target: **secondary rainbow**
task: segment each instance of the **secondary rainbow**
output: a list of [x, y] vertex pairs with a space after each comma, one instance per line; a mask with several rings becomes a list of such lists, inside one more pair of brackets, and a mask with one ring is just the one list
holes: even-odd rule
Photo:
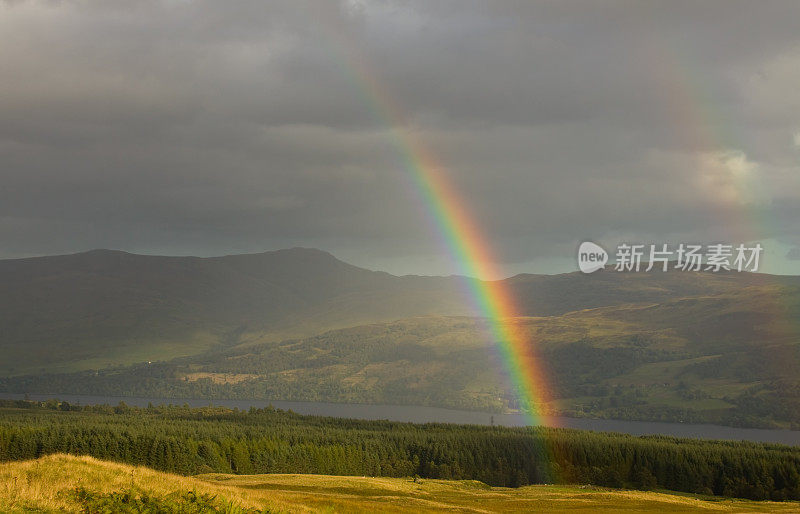
[[[735, 122], [734, 112], [726, 111], [719, 105], [719, 98], [701, 72], [701, 67], [691, 55], [678, 51], [677, 47], [662, 40], [649, 40], [644, 47], [651, 57], [648, 61], [659, 64], [652, 67], [653, 81], [661, 86], [665, 99], [656, 98], [655, 103], [663, 102], [666, 108], [666, 117], [677, 136], [682, 137], [682, 144], [695, 153], [745, 159], [742, 124]], [[718, 224], [735, 228], [735, 236], [739, 238], [728, 243], [755, 243], [774, 236], [773, 220], [765, 200], [773, 196], [758, 166], [747, 166], [744, 172], [729, 169], [727, 175], [721, 174], [708, 192], [718, 207]], [[794, 309], [789, 303], [790, 295], [775, 294], [767, 296], [768, 311], [776, 320], [773, 337], [788, 340], [800, 340], [800, 324], [789, 314]], [[774, 361], [788, 357], [767, 352], [766, 358]], [[696, 171], [702, 172], [702, 162]]]
[[354, 82], [365, 94], [374, 112], [390, 130], [394, 144], [404, 161], [404, 165], [414, 185], [414, 189], [420, 194], [437, 229], [465, 276], [474, 304], [488, 321], [489, 331], [529, 424], [552, 426], [552, 420], [546, 417], [546, 412], [543, 408], [550, 400], [548, 381], [529, 331], [518, 325], [515, 320], [520, 314], [513, 296], [503, 281], [493, 280], [500, 275], [489, 244], [469, 211], [463, 198], [459, 195], [446, 175], [444, 167], [423, 142], [410, 128], [401, 111], [387, 90], [362, 62], [350, 52], [347, 56], [350, 70], [354, 72]]

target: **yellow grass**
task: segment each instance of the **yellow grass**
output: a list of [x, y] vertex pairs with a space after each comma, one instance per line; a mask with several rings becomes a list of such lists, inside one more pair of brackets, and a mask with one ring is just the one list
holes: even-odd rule
[[123, 491], [129, 488], [155, 495], [194, 490], [198, 493], [208, 493], [246, 507], [285, 512], [504, 512], [510, 511], [581, 512], [799, 512], [800, 504], [705, 499], [655, 492], [621, 491], [579, 486], [532, 486], [516, 489], [496, 488], [474, 481], [422, 480], [419, 484], [409, 479], [304, 475], [233, 475], [211, 474], [194, 477], [184, 477], [127, 465], [102, 461], [89, 457], [54, 455], [31, 461], [0, 464], [0, 512], [10, 512], [27, 510], [76, 512], [78, 506], [60, 492], [80, 486], [95, 492]]
[[138, 492], [144, 491], [153, 495], [166, 495], [170, 493], [195, 490], [199, 495], [205, 493], [235, 501], [243, 507], [288, 511], [294, 505], [286, 505], [271, 500], [262, 494], [236, 489], [220, 484], [215, 484], [188, 477], [154, 471], [148, 468], [103, 461], [87, 456], [80, 457], [58, 454], [30, 461], [5, 463], [0, 466], [0, 512], [15, 512], [29, 510], [78, 512], [78, 505], [62, 493], [82, 486], [90, 491], [102, 493], [132, 489]]

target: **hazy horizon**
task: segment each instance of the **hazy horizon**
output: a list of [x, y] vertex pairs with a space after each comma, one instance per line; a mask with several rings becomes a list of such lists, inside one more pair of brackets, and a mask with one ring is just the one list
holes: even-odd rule
[[[288, 248], [280, 248], [238, 253], [227, 253], [206, 255], [190, 254], [169, 254], [147, 253], [110, 248], [95, 248], [73, 252], [38, 255], [31, 255], [19, 257], [5, 257], [0, 260], [10, 260], [77, 255], [95, 252], [120, 252], [138, 256], [161, 257], [173, 257], [178, 258], [182, 257], [208, 259], [244, 255], [255, 255], [294, 250], [316, 250], [330, 255], [337, 260], [371, 271], [384, 272], [398, 277], [409, 276], [432, 277], [459, 277], [478, 278], [472, 276], [459, 273], [442, 274], [426, 273], [394, 273], [388, 270], [361, 265], [347, 260], [326, 249], [303, 246], [296, 246]], [[574, 269], [567, 269], [558, 271], [542, 272], [535, 272], [523, 271], [492, 278], [488, 280], [502, 280], [521, 275], [558, 275], [581, 272], [573, 263]], [[745, 270], [744, 273], [752, 273], [785, 276], [800, 276], [800, 274], [775, 272], [761, 270], [755, 271]], [[615, 261], [613, 257], [605, 266], [610, 270], [614, 267]], [[642, 264], [647, 264], [648, 260], [642, 260]], [[659, 273], [658, 269], [651, 273]]]

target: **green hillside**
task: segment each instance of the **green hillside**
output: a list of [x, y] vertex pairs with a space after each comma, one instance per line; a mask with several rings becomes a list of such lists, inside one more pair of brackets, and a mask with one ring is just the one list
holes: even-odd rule
[[735, 292], [751, 286], [789, 286], [800, 287], [800, 277], [732, 272], [686, 272], [672, 270], [668, 272], [635, 273], [628, 272], [602, 271], [587, 275], [578, 272], [553, 275], [520, 275], [507, 279], [507, 283], [520, 307], [520, 312], [527, 315], [544, 316], [560, 315], [571, 311], [632, 303], [660, 303], [674, 299]]
[[[519, 407], [482, 319], [471, 316], [462, 278], [400, 277], [353, 267], [317, 250], [295, 249], [261, 254], [204, 259], [142, 256], [104, 251], [50, 258], [0, 261], [0, 303], [0, 349], [6, 357], [1, 365], [0, 391], [277, 400], [297, 400], [428, 405], [502, 412]], [[736, 425], [775, 427], [800, 426], [800, 278], [740, 273], [619, 273], [607, 271], [589, 275], [574, 273], [554, 276], [520, 275], [506, 280], [527, 316], [511, 321], [528, 333], [552, 386], [554, 401], [543, 408], [553, 413], [630, 419], [713, 422]]]
[[[557, 316], [519, 318], [513, 322], [534, 341], [556, 398], [547, 410], [567, 415], [651, 420], [709, 422], [746, 426], [785, 427], [800, 425], [800, 347], [795, 327], [787, 321], [800, 312], [796, 286], [750, 286], [734, 292], [677, 299], [655, 304], [631, 304], [576, 311]], [[320, 335], [284, 341], [246, 345], [184, 359], [97, 372], [17, 378], [0, 381], [0, 389], [19, 392], [73, 393], [176, 397], [245, 398], [429, 405], [500, 412], [518, 408], [482, 319], [466, 317], [420, 317], [330, 331]]]
[[0, 374], [19, 374], [58, 370], [96, 369], [196, 354], [209, 350], [255, 340], [273, 340], [300, 335], [312, 335], [329, 329], [416, 315], [466, 313], [458, 279], [449, 278], [398, 277], [349, 265], [322, 251], [298, 248], [261, 254], [207, 258], [146, 256], [103, 250], [73, 255], [0, 261], [0, 351], [5, 357], [0, 363]]
[[[160, 361], [232, 347], [316, 335], [328, 330], [416, 316], [475, 314], [462, 279], [455, 277], [394, 276], [351, 266], [320, 250], [298, 248], [267, 253], [209, 258], [144, 256], [115, 251], [100, 250], [72, 255], [0, 261], [0, 351], [5, 357], [0, 364], [0, 376], [59, 371], [96, 370], [149, 361]], [[524, 314], [530, 316], [554, 316], [577, 310], [633, 303], [659, 303], [679, 298], [730, 293], [752, 286], [800, 286], [799, 278], [733, 273], [662, 273], [644, 274], [600, 272], [595, 274], [521, 275], [506, 280]]]

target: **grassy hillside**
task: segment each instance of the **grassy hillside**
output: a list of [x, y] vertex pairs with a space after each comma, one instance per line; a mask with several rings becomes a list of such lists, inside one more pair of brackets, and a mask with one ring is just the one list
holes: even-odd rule
[[[700, 421], [749, 426], [800, 426], [800, 335], [791, 320], [800, 318], [800, 289], [794, 286], [754, 285], [728, 292], [667, 300], [659, 303], [633, 303], [575, 311], [556, 316], [518, 318], [512, 322], [535, 344], [556, 400], [545, 408], [567, 415], [673, 421]], [[101, 372], [19, 378], [0, 381], [0, 389], [23, 392], [104, 394], [173, 397], [246, 398], [432, 405], [492, 411], [514, 410], [518, 405], [482, 319], [465, 317], [420, 317], [330, 331], [320, 335], [285, 341], [242, 345], [190, 358]]]
[[[459, 512], [506, 512], [510, 511], [587, 512], [693, 512], [705, 510], [720, 512], [794, 512], [800, 507], [795, 503], [757, 502], [649, 492], [612, 490], [594, 487], [558, 486], [530, 486], [514, 489], [490, 487], [474, 481], [423, 480], [419, 482], [400, 478], [347, 477], [319, 475], [249, 475], [241, 476], [214, 474], [186, 477], [86, 457], [51, 455], [37, 460], [0, 464], [0, 511], [11, 512], [36, 510], [78, 512], [87, 506], [85, 497], [107, 499], [113, 493], [130, 493], [133, 498], [149, 497], [152, 505], [177, 505], [190, 493], [213, 496], [210, 504], [219, 512], [245, 511], [249, 509], [270, 512], [437, 512], [444, 510]], [[85, 488], [84, 501], [73, 493], [77, 488]]]
[[0, 350], [5, 357], [0, 364], [0, 375], [103, 368], [196, 354], [212, 349], [245, 343], [250, 340], [271, 340], [318, 333], [328, 329], [431, 313], [454, 314], [466, 312], [458, 279], [446, 278], [398, 277], [349, 265], [322, 251], [300, 248], [259, 254], [209, 258], [142, 256], [115, 251], [95, 251], [73, 255], [0, 261]]
[[[448, 277], [395, 276], [351, 266], [320, 250], [298, 248], [267, 253], [209, 258], [148, 256], [103, 250], [70, 255], [0, 261], [0, 350], [6, 357], [0, 363], [0, 376], [110, 368], [140, 362], [163, 360], [231, 347], [314, 335], [333, 329], [423, 315], [474, 315], [462, 278]], [[594, 274], [521, 275], [506, 280], [525, 316], [554, 316], [577, 310], [633, 303], [659, 303], [679, 298], [730, 293], [752, 286], [800, 286], [798, 278], [734, 273], [624, 273], [602, 272]]]
[[183, 476], [155, 471], [142, 466], [133, 466], [112, 462], [105, 462], [91, 457], [56, 454], [33, 460], [0, 464], [0, 508], [3, 512], [44, 511], [61, 511], [82, 512], [85, 504], [76, 497], [76, 489], [82, 487], [99, 496], [105, 493], [130, 492], [138, 496], [144, 493], [167, 502], [170, 497], [177, 498], [180, 494], [188, 492], [215, 496], [215, 504], [222, 510], [225, 503], [232, 504], [244, 508], [278, 511], [289, 511], [292, 505], [273, 500], [243, 488], [239, 489]]
[[507, 279], [508, 285], [520, 306], [520, 313], [531, 316], [550, 316], [563, 314], [571, 311], [626, 304], [653, 304], [680, 298], [731, 293], [752, 286], [764, 287], [775, 286], [800, 287], [800, 277], [732, 272], [685, 272], [679, 271], [643, 273], [617, 272], [608, 270], [587, 275], [578, 272], [554, 275], [533, 275], [523, 274]]
[[[243, 398], [432, 405], [500, 412], [518, 407], [482, 320], [450, 314], [470, 314], [461, 278], [399, 277], [353, 267], [317, 250], [294, 250], [206, 259], [142, 256], [106, 251], [47, 258], [0, 261], [0, 378], [0, 391], [217, 398]], [[555, 401], [544, 408], [569, 415], [657, 420], [700, 421], [753, 426], [800, 427], [800, 278], [744, 273], [619, 273], [607, 271], [588, 275], [577, 273], [553, 276], [521, 275], [507, 280], [526, 316], [512, 321], [528, 335], [549, 375]]]

